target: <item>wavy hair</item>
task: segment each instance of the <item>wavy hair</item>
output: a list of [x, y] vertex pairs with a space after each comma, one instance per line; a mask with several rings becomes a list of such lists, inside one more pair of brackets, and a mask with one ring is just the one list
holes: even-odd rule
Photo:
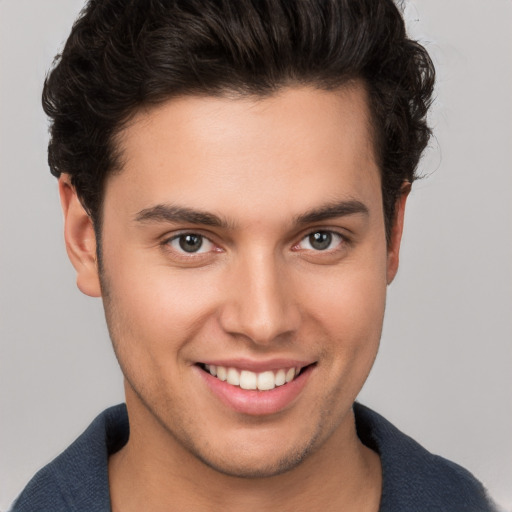
[[267, 96], [288, 85], [308, 85], [329, 90], [339, 87], [350, 80], [361, 80], [367, 88], [376, 156], [380, 167], [386, 231], [389, 240], [395, 204], [404, 182], [413, 182], [420, 157], [431, 135], [425, 118], [432, 99], [435, 73], [430, 57], [421, 45], [408, 38], [400, 12], [392, 0], [89, 0], [74, 24], [63, 50], [56, 58], [44, 84], [43, 107], [50, 119], [49, 166], [55, 177], [66, 172], [98, 231], [101, 222], [101, 207], [105, 180], [109, 173], [122, 170], [115, 137], [130, 118], [143, 106], [158, 104], [178, 95], [221, 95], [227, 93]]

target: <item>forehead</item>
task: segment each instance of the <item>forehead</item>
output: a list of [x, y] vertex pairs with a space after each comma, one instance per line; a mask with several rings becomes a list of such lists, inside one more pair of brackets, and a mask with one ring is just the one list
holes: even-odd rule
[[284, 89], [269, 97], [212, 97], [190, 96], [173, 99], [161, 105], [139, 112], [117, 138], [122, 158], [122, 170], [108, 179], [105, 197], [106, 204], [112, 200], [113, 192], [122, 194], [125, 200], [144, 208], [159, 203], [201, 203], [193, 205], [208, 210], [231, 207], [268, 209], [270, 204], [287, 205], [297, 214], [306, 209], [315, 207], [322, 197], [324, 202], [368, 195], [369, 189], [380, 188], [380, 178], [375, 159], [366, 91], [359, 83], [333, 92], [306, 87]]

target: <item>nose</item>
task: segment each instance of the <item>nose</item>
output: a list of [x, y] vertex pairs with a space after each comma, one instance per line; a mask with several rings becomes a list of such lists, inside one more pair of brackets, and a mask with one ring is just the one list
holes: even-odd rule
[[259, 254], [247, 257], [237, 263], [236, 268], [230, 268], [228, 281], [229, 287], [220, 316], [220, 322], [223, 329], [232, 335], [246, 338], [258, 345], [266, 345], [287, 339], [298, 329], [300, 322], [300, 313], [298, 305], [294, 299], [293, 287], [284, 262], [280, 262], [272, 255]]

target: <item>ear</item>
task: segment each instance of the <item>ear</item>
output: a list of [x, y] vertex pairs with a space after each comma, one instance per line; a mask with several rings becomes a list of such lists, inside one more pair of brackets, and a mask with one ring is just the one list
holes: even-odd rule
[[405, 207], [407, 198], [411, 189], [411, 183], [405, 182], [401, 188], [400, 195], [395, 204], [395, 210], [388, 248], [387, 265], [387, 283], [390, 284], [395, 277], [398, 270], [399, 262], [399, 254], [403, 230]]
[[63, 173], [59, 179], [59, 191], [65, 226], [64, 230], [66, 247], [69, 258], [77, 273], [77, 287], [85, 294], [94, 297], [101, 297], [101, 292], [96, 253], [96, 238], [92, 221], [79, 200], [75, 189], [71, 183], [69, 175]]

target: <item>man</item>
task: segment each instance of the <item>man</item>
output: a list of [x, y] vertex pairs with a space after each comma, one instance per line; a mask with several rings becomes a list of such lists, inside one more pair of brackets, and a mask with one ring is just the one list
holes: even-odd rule
[[431, 98], [434, 72], [426, 50], [406, 37], [402, 19], [392, 1], [175, 1], [127, 2], [104, 0], [89, 2], [74, 27], [60, 59], [45, 85], [44, 106], [53, 123], [49, 154], [50, 168], [59, 179], [67, 248], [82, 293], [103, 298], [109, 331], [125, 380], [126, 404], [104, 412], [66, 452], [35, 476], [15, 504], [12, 510], [258, 510], [265, 506], [283, 510], [493, 510], [481, 485], [462, 468], [428, 453], [371, 410], [354, 403], [376, 357], [381, 332], [387, 286], [396, 275], [406, 200], [418, 161], [430, 134], [425, 118]]

